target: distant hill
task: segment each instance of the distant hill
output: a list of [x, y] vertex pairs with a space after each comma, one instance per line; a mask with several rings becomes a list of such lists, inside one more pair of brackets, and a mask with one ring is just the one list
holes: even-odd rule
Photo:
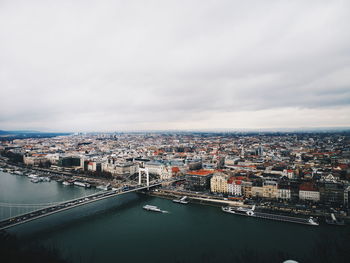
[[14, 131], [10, 131], [0, 130], [0, 135], [15, 134], [21, 134], [36, 133], [41, 133], [40, 131], [24, 130]]
[[0, 140], [10, 140], [28, 138], [44, 138], [51, 137], [69, 135], [73, 133], [65, 133], [59, 132], [61, 133], [53, 132], [45, 132], [35, 131], [27, 130], [29, 131], [24, 130], [14, 131], [8, 131], [0, 130]]

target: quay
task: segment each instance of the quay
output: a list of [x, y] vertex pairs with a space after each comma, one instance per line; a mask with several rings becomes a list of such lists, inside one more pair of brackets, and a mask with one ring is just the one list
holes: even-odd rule
[[[242, 202], [234, 201], [215, 198], [205, 195], [201, 194], [196, 194], [187, 192], [170, 190], [164, 189], [159, 189], [161, 190], [147, 192], [146, 194], [149, 195], [166, 199], [170, 200], [179, 196], [186, 195], [191, 202], [192, 203], [202, 204], [212, 206], [218, 207], [222, 207], [222, 205], [226, 205], [234, 207], [241, 207], [248, 208], [252, 206], [245, 204]], [[258, 209], [265, 211], [259, 213], [270, 212], [279, 213], [283, 216], [293, 215], [294, 216], [309, 216], [321, 218], [324, 218], [325, 214], [323, 213], [312, 212], [296, 211], [292, 211], [292, 210], [288, 212], [272, 207], [267, 208], [267, 207], [255, 205]], [[337, 216], [343, 220], [347, 223], [350, 223], [350, 216]]]

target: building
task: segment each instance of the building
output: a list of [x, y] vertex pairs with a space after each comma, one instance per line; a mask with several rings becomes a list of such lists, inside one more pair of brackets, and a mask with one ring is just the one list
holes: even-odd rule
[[159, 176], [162, 180], [171, 178], [172, 176], [172, 172], [171, 167], [168, 167], [163, 164], [164, 163], [155, 162], [148, 162], [144, 164], [144, 167], [147, 168], [150, 174], [154, 174]]
[[290, 188], [291, 194], [291, 200], [295, 202], [297, 202], [299, 199], [299, 193], [300, 183], [296, 180], [289, 180], [289, 184], [288, 184]]
[[263, 198], [272, 199], [276, 199], [278, 196], [278, 185], [276, 181], [266, 180], [263, 184]]
[[228, 167], [231, 166], [235, 165], [235, 164], [239, 159], [239, 157], [233, 156], [226, 156], [224, 160], [224, 165]]
[[202, 161], [199, 159], [186, 159], [185, 162], [185, 166], [186, 164], [189, 170], [197, 170], [202, 168]]
[[344, 204], [345, 208], [349, 209], [350, 207], [349, 196], [350, 190], [350, 186], [345, 186], [344, 193]]
[[299, 200], [306, 201], [320, 202], [320, 193], [319, 191], [313, 183], [309, 182], [305, 182], [299, 186]]
[[49, 162], [49, 160], [46, 156], [46, 154], [33, 154], [32, 156], [28, 156], [24, 155], [23, 157], [23, 161], [25, 165], [36, 166], [40, 166], [45, 164]]
[[289, 186], [282, 186], [284, 185], [280, 186], [279, 184], [278, 189], [277, 198], [279, 199], [286, 200], [290, 200], [291, 198], [291, 190]]
[[77, 167], [81, 165], [80, 158], [81, 157], [74, 157], [70, 156], [72, 157], [63, 157], [59, 158], [59, 159], [57, 163], [58, 166], [65, 167], [71, 167], [75, 166]]
[[328, 182], [322, 182], [324, 183], [320, 183], [319, 187], [320, 195], [320, 202], [327, 205], [339, 207], [339, 206], [343, 205], [344, 201], [344, 185], [340, 183]]
[[252, 196], [252, 182], [248, 181], [242, 181], [242, 188], [241, 186], [243, 196], [247, 198], [251, 198]]
[[259, 181], [255, 181], [252, 186], [251, 189], [251, 196], [257, 198], [263, 198], [264, 193], [264, 189], [262, 184], [263, 183]]
[[88, 162], [87, 163], [87, 171], [88, 171], [97, 172], [95, 171], [101, 172], [102, 170], [101, 163], [99, 163], [94, 161], [90, 161]]
[[210, 187], [210, 180], [213, 175], [213, 171], [203, 170], [197, 170], [195, 171], [190, 171], [186, 173], [185, 178], [186, 182], [185, 185], [186, 189], [194, 191], [201, 191], [208, 190]]
[[234, 196], [242, 196], [242, 182], [241, 180], [237, 180], [233, 177], [231, 177], [227, 182], [228, 189], [228, 194]]
[[251, 196], [254, 197], [259, 198], [263, 198], [263, 195], [264, 191], [262, 186], [252, 186], [251, 191]]
[[226, 194], [228, 191], [227, 177], [223, 174], [216, 174], [212, 176], [210, 180], [210, 188], [212, 193], [222, 193]]
[[284, 169], [283, 172], [283, 176], [285, 176], [289, 178], [290, 179], [294, 179], [295, 177], [294, 170], [290, 169]]
[[114, 176], [127, 176], [132, 175], [138, 172], [138, 166], [135, 164], [131, 162], [127, 162], [119, 163], [107, 162], [109, 163], [103, 163], [102, 167], [102, 171], [111, 173]]
[[264, 154], [264, 150], [262, 146], [259, 146], [256, 150], [256, 155], [263, 156]]

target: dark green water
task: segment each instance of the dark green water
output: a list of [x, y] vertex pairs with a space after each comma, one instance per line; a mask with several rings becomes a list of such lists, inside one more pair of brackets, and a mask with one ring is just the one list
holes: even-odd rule
[[[28, 244], [35, 242], [57, 248], [67, 258], [74, 262], [247, 262], [251, 261], [280, 262], [280, 259], [293, 258], [302, 262], [307, 262], [318, 257], [324, 260], [319, 262], [342, 262], [342, 255], [337, 258], [338, 252], [337, 243], [348, 246], [349, 242], [349, 228], [323, 226], [315, 227], [235, 216], [224, 213], [218, 208], [193, 204], [185, 205], [176, 204], [168, 200], [141, 195], [134, 193], [108, 200], [102, 201], [13, 228], [11, 232], [17, 235]], [[76, 187], [63, 187], [55, 182], [39, 184], [32, 184], [28, 178], [1, 173], [0, 178], [0, 202], [10, 201], [28, 203], [32, 202], [65, 200], [87, 194], [86, 190]], [[170, 213], [164, 214], [145, 211], [141, 207], [146, 204], [156, 205]]]

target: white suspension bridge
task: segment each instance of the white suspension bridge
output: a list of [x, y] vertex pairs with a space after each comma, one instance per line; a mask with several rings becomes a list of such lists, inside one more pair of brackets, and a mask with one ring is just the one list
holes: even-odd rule
[[[37, 204], [3, 203], [5, 202], [0, 203], [1, 218], [6, 218], [0, 221], [0, 231], [6, 229], [47, 216], [70, 209], [90, 203], [109, 198], [115, 197], [120, 195], [143, 190], [147, 190], [150, 188], [162, 185], [164, 183], [170, 183], [182, 180], [181, 178], [175, 178], [164, 180], [160, 180], [150, 184], [148, 172], [146, 174], [146, 185], [141, 185], [141, 172], [139, 176], [139, 184], [136, 186], [127, 186], [114, 190], [101, 191], [90, 195], [84, 196], [71, 200], [61, 202], [41, 203]], [[1, 213], [7, 214], [5, 216]]]

